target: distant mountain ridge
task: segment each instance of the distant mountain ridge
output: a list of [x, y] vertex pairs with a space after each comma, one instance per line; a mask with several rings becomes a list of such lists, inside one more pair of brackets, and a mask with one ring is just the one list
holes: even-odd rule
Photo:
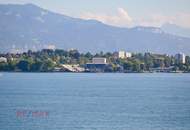
[[183, 36], [181, 37], [186, 37], [190, 38], [190, 28], [186, 28], [178, 26], [174, 24], [167, 23], [163, 25], [162, 24], [162, 28], [161, 26], [162, 30], [164, 30], [166, 32], [170, 33], [174, 35]]
[[158, 53], [164, 53], [173, 54], [178, 52], [182, 52], [190, 54], [190, 38], [179, 37], [166, 33], [159, 28], [149, 27], [122, 28], [107, 25], [95, 20], [86, 20], [75, 18], [51, 12], [47, 10], [41, 8], [35, 5], [31, 4], [19, 5], [10, 4], [6, 5], [0, 5], [0, 46], [1, 44], [0, 52], [4, 52], [20, 50], [23, 51], [30, 49], [34, 50], [41, 49], [50, 45], [53, 45], [57, 48], [66, 49], [75, 48], [81, 51], [90, 51], [92, 52], [109, 51], [125, 50], [135, 52], [146, 52], [148, 51]]

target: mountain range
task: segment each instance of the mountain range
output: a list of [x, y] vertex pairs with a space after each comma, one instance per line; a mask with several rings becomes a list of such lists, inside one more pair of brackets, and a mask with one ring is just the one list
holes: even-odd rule
[[178, 36], [164, 32], [161, 28], [149, 27], [142, 27], [142, 26], [130, 28], [124, 28], [107, 25], [95, 20], [85, 20], [77, 18], [73, 18], [68, 16], [52, 12], [32, 4], [16, 5], [18, 4], [2, 4], [0, 7], [0, 52], [8, 52], [25, 51], [29, 49], [36, 50], [41, 49], [45, 47], [54, 47], [62, 49], [69, 49], [73, 48], [83, 52], [88, 52], [113, 51], [124, 50], [134, 52], [148, 52], [174, 54], [180, 52], [190, 54], [190, 38]]
[[161, 28], [162, 30], [168, 33], [179, 36], [186, 37], [190, 37], [190, 28], [181, 27], [177, 25], [169, 23], [166, 23], [162, 25]]

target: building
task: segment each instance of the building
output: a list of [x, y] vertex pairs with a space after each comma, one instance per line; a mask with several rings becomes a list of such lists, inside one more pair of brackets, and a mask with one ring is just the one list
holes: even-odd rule
[[126, 58], [128, 58], [132, 57], [132, 54], [130, 52], [126, 52]]
[[92, 63], [87, 63], [85, 67], [86, 71], [93, 72], [103, 72], [108, 68], [108, 64], [107, 63], [106, 58], [93, 58], [92, 61]]
[[67, 72], [83, 72], [86, 70], [84, 68], [80, 67], [81, 66], [77, 64], [73, 65], [67, 64], [63, 64], [59, 67], [61, 67], [61, 69]]
[[106, 64], [106, 58], [93, 58], [92, 61], [93, 64]]
[[126, 59], [126, 52], [124, 51], [119, 51], [118, 54], [118, 58], [124, 59], [125, 57]]
[[132, 57], [132, 54], [128, 52], [123, 51], [119, 51], [118, 54], [118, 58], [125, 59], [123, 58], [128, 58]]
[[0, 63], [6, 63], [7, 62], [7, 58], [3, 57], [0, 57]]
[[51, 50], [55, 50], [56, 48], [56, 46], [52, 44], [47, 45], [45, 48]]
[[174, 66], [169, 66], [171, 67], [160, 67], [154, 68], [150, 68], [150, 72], [167, 72], [165, 73], [173, 72], [174, 68]]
[[186, 57], [185, 54], [181, 53], [177, 54], [176, 53], [175, 58], [176, 62], [179, 63], [185, 64], [186, 60], [185, 62], [186, 59], [184, 58]]

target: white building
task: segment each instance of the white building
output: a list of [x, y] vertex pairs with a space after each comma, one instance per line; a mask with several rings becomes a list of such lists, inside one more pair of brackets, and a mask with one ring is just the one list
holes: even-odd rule
[[132, 54], [130, 52], [126, 52], [126, 58], [128, 58], [132, 57]]
[[0, 57], [0, 63], [5, 62], [6, 63], [7, 62], [7, 58], [3, 57]]
[[93, 58], [92, 61], [93, 64], [106, 64], [107, 60], [106, 62], [106, 58]]
[[128, 52], [123, 51], [119, 51], [118, 54], [118, 58], [125, 59], [123, 58], [128, 58], [132, 57], [132, 54]]
[[122, 59], [126, 57], [126, 52], [124, 51], [119, 51], [118, 54], [118, 58], [121, 58]]
[[54, 50], [56, 49], [56, 46], [52, 44], [48, 44], [50, 45], [45, 46], [45, 49]]
[[179, 63], [185, 64], [186, 60], [185, 62], [185, 56], [186, 58], [185, 54], [181, 53], [175, 55], [175, 58], [178, 64]]

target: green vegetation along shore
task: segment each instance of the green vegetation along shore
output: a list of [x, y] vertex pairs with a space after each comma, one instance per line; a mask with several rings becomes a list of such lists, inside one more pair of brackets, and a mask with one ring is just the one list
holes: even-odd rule
[[[190, 57], [188, 56], [185, 57], [185, 63], [181, 63], [177, 61], [175, 57], [164, 54], [141, 53], [132, 53], [131, 57], [123, 58], [118, 57], [116, 52], [113, 53], [109, 52], [105, 53], [101, 52], [96, 54], [89, 53], [81, 53], [76, 50], [69, 50], [69, 51], [58, 49], [54, 50], [48, 49], [42, 49], [44, 50], [34, 52], [30, 50], [27, 52], [15, 54], [9, 53], [4, 54], [0, 54], [1, 59], [0, 61], [0, 71], [5, 72], [70, 72], [68, 65], [74, 68], [73, 66], [75, 65], [77, 71], [71, 71], [74, 72], [112, 72], [131, 73], [154, 72], [190, 72]], [[89, 69], [86, 65], [87, 63], [91, 63], [93, 58], [98, 57], [104, 58], [107, 60], [106, 67], [101, 68], [97, 69]]]

